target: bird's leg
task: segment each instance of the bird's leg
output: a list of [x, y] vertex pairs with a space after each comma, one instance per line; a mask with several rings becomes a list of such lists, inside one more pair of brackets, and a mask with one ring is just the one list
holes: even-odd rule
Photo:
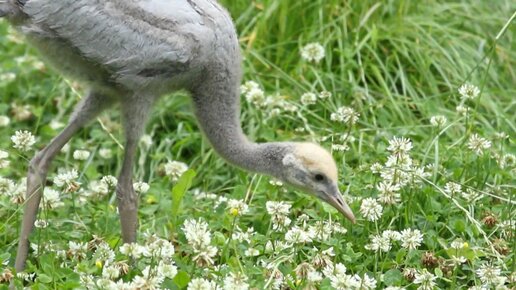
[[127, 140], [125, 148], [125, 153], [123, 165], [119, 177], [116, 191], [117, 195], [123, 242], [127, 243], [132, 243], [136, 241], [137, 220], [138, 198], [133, 188], [132, 177], [133, 166], [137, 145], [137, 140]]
[[118, 207], [119, 211], [123, 241], [126, 243], [132, 243], [136, 242], [136, 234], [138, 222], [137, 216], [138, 204], [138, 197], [134, 191], [132, 178], [134, 161], [137, 148], [138, 142], [143, 133], [146, 121], [148, 117], [148, 113], [154, 100], [151, 98], [143, 98], [134, 97], [126, 99], [121, 105], [124, 129], [126, 138], [126, 144], [123, 165], [118, 179], [117, 190]]
[[78, 130], [100, 113], [103, 110], [113, 103], [113, 99], [92, 92], [77, 105], [66, 128], [43, 149], [36, 154], [30, 162], [27, 177], [27, 183], [26, 200], [15, 265], [16, 272], [19, 272], [24, 270], [29, 248], [29, 237], [33, 229], [34, 222], [35, 222], [49, 167], [52, 161], [62, 148]]

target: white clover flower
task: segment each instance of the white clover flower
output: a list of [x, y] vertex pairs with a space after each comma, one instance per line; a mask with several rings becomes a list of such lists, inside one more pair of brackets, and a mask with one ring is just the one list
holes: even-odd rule
[[447, 182], [444, 187], [444, 191], [449, 194], [452, 195], [461, 194], [462, 192], [462, 187], [460, 184], [453, 182]]
[[246, 257], [247, 256], [250, 257], [254, 257], [260, 255], [260, 254], [259, 250], [258, 250], [254, 248], [250, 247], [251, 248], [246, 249], [244, 253]]
[[0, 115], [0, 127], [5, 127], [9, 125], [10, 124], [10, 120], [9, 117], [8, 117], [4, 115]]
[[60, 152], [64, 153], [68, 153], [70, 151], [70, 147], [71, 147], [69, 143], [65, 144], [61, 149]]
[[101, 242], [97, 247], [92, 257], [93, 260], [103, 262], [103, 264], [109, 264], [113, 262], [115, 258], [115, 253], [106, 242]]
[[265, 252], [270, 254], [271, 253], [276, 252], [280, 252], [286, 249], [288, 249], [292, 248], [292, 244], [288, 244], [287, 242], [281, 241], [273, 241], [275, 242], [268, 241], [265, 246]]
[[500, 285], [500, 280], [504, 278], [502, 277], [501, 276], [501, 269], [492, 265], [487, 264], [483, 264], [481, 267], [476, 270], [476, 273], [480, 280], [486, 285]]
[[107, 183], [105, 182], [99, 181], [95, 181], [95, 180], [90, 182], [88, 186], [89, 190], [86, 192], [87, 196], [101, 197], [107, 195], [109, 192], [109, 187]]
[[472, 135], [471, 135], [468, 141], [468, 148], [473, 151], [478, 155], [481, 156], [483, 155], [485, 150], [489, 149], [491, 146], [491, 142], [488, 140], [479, 136], [478, 134], [474, 134]]
[[32, 118], [33, 114], [31, 110], [32, 109], [30, 105], [18, 105], [14, 104], [11, 111], [13, 118], [17, 121], [26, 121]]
[[247, 81], [242, 85], [240, 86], [241, 94], [245, 94], [244, 95], [251, 91], [256, 89], [260, 89], [260, 85], [254, 81]]
[[389, 145], [387, 148], [388, 151], [392, 152], [392, 154], [398, 156], [402, 155], [406, 155], [412, 148], [412, 143], [410, 139], [406, 138], [403, 137], [399, 138], [395, 136], [393, 139], [389, 140]]
[[405, 229], [400, 233], [401, 235], [401, 246], [404, 248], [411, 249], [415, 249], [420, 246], [422, 241], [423, 241], [423, 236], [419, 230], [415, 229], [416, 230], [409, 229]]
[[322, 251], [322, 254], [332, 257], [336, 256], [335, 255], [334, 249], [335, 248], [331, 247], [327, 249]]
[[312, 239], [309, 233], [297, 227], [292, 227], [285, 235], [285, 240], [287, 243], [294, 244], [303, 244], [312, 242]]
[[360, 282], [353, 276], [345, 274], [346, 269], [345, 266], [339, 263], [339, 264], [335, 265], [335, 268], [331, 267], [325, 268], [323, 271], [328, 278], [330, 279], [331, 285], [334, 288], [340, 290], [356, 289], [360, 287]]
[[189, 283], [187, 287], [187, 290], [218, 290], [219, 288], [214, 281], [209, 281], [202, 278], [193, 278]]
[[112, 150], [108, 148], [101, 148], [99, 151], [99, 156], [104, 159], [108, 159], [112, 158], [113, 154], [112, 155]]
[[313, 93], [308, 92], [303, 94], [300, 99], [301, 103], [306, 106], [313, 105], [315, 104], [317, 100], [317, 96]]
[[442, 128], [447, 123], [447, 119], [445, 116], [441, 115], [435, 115], [437, 116], [432, 116], [430, 120], [430, 124], [435, 127]]
[[510, 136], [505, 132], [498, 132], [494, 133], [494, 139], [502, 141], [508, 139], [509, 139]]
[[451, 241], [450, 247], [454, 249], [460, 249], [464, 248], [466, 244], [462, 239], [458, 238], [456, 239], [452, 242]]
[[277, 117], [281, 115], [281, 110], [278, 108], [272, 108], [272, 109], [268, 111], [268, 117], [271, 118]]
[[461, 196], [466, 200], [470, 202], [475, 202], [483, 197], [482, 193], [470, 188], [467, 188], [465, 192], [461, 192]]
[[10, 161], [9, 160], [5, 160], [9, 157], [9, 153], [3, 150], [0, 150], [0, 169], [9, 167], [10, 163]]
[[314, 266], [306, 262], [303, 262], [296, 266], [296, 267], [294, 270], [294, 272], [296, 276], [297, 279], [305, 279], [307, 276], [308, 272], [315, 271]]
[[81, 184], [76, 181], [78, 177], [78, 173], [76, 169], [73, 169], [68, 171], [64, 171], [60, 173], [55, 177], [53, 181], [56, 186], [64, 189], [65, 192], [74, 192], [78, 190]]
[[103, 278], [112, 280], [116, 279], [120, 276], [120, 272], [119, 268], [113, 265], [106, 265], [102, 270], [102, 276]]
[[247, 92], [245, 95], [247, 102], [255, 105], [259, 107], [264, 107], [267, 105], [267, 101], [265, 96], [265, 92], [259, 88], [255, 89], [253, 89]]
[[20, 150], [21, 151], [29, 151], [31, 148], [36, 142], [35, 138], [30, 131], [17, 131], [14, 133], [16, 134], [11, 137], [11, 141], [13, 142], [13, 147]]
[[298, 107], [294, 104], [287, 101], [282, 101], [279, 105], [279, 107], [283, 110], [287, 112], [294, 112], [298, 111]]
[[366, 274], [365, 273], [362, 279], [359, 275], [354, 275], [354, 279], [357, 281], [360, 286], [357, 288], [360, 290], [369, 290], [376, 289], [376, 285], [377, 283], [375, 279], [371, 277], [370, 277]]
[[337, 109], [337, 112], [331, 114], [330, 118], [333, 122], [334, 121], [346, 124], [351, 125], [355, 124], [358, 120], [358, 118], [360, 115], [359, 113], [355, 112], [352, 108], [348, 107], [341, 107]]
[[95, 283], [95, 281], [93, 275], [85, 274], [86, 273], [81, 273], [79, 278], [81, 285], [87, 289], [96, 289], [97, 287], [97, 285]]
[[309, 43], [302, 48], [300, 52], [301, 53], [301, 57], [305, 60], [311, 62], [319, 63], [325, 56], [325, 52], [324, 48], [321, 44], [317, 43]]
[[134, 187], [135, 192], [142, 194], [146, 193], [149, 189], [150, 188], [149, 184], [148, 184], [144, 182], [137, 182], [133, 184], [133, 189]]
[[34, 222], [34, 226], [37, 228], [46, 228], [48, 226], [48, 222], [45, 220], [39, 219]]
[[288, 216], [284, 215], [272, 215], [271, 219], [272, 225], [272, 230], [280, 232], [286, 230], [290, 225], [292, 221]]
[[57, 130], [65, 126], [65, 124], [61, 122], [60, 122], [57, 120], [53, 120], [49, 123], [49, 127], [54, 130]]
[[456, 112], [460, 115], [465, 116], [469, 113], [470, 109], [468, 106], [460, 105], [456, 107]]
[[241, 216], [246, 214], [249, 212], [249, 208], [247, 204], [242, 200], [231, 199], [227, 201], [227, 210], [228, 208], [230, 214], [234, 216]]
[[88, 243], [69, 241], [68, 246], [69, 247], [67, 252], [68, 256], [70, 256], [76, 259], [84, 259], [88, 250]]
[[121, 253], [132, 258], [136, 259], [140, 258], [145, 250], [142, 246], [136, 243], [124, 243], [120, 248], [120, 253]]
[[241, 242], [246, 241], [249, 243], [251, 243], [251, 235], [252, 237], [255, 233], [253, 228], [251, 227], [245, 232], [241, 230], [241, 228], [237, 225], [235, 230], [232, 235], [232, 239]]
[[332, 144], [331, 149], [333, 150], [331, 151], [344, 152], [349, 151], [350, 147], [348, 145], [342, 144]]
[[499, 158], [498, 163], [500, 167], [500, 168], [504, 169], [507, 168], [511, 168], [516, 166], [516, 155], [510, 153], [506, 153], [508, 154], [505, 154]]
[[459, 94], [461, 95], [463, 99], [468, 100], [468, 99], [471, 100], [475, 99], [479, 96], [480, 92], [479, 88], [476, 86], [471, 84], [465, 83], [467, 84], [463, 84], [458, 90]]
[[320, 92], [318, 97], [321, 99], [327, 99], [332, 98], [332, 93], [328, 91], [322, 91]]
[[247, 278], [245, 274], [241, 273], [235, 273], [231, 272], [228, 276], [225, 277], [223, 284], [223, 289], [226, 290], [247, 290], [249, 289], [249, 285], [247, 283], [248, 278]]
[[15, 80], [16, 78], [16, 74], [11, 72], [8, 72], [0, 74], [0, 82], [11, 82]]
[[177, 268], [176, 266], [170, 263], [166, 263], [162, 261], [159, 262], [157, 269], [157, 275], [160, 276], [170, 279], [173, 279], [177, 274], [178, 273]]
[[386, 230], [382, 232], [382, 236], [389, 239], [389, 240], [393, 241], [397, 241], [401, 240], [401, 235], [398, 231], [390, 230]]
[[95, 285], [97, 289], [105, 289], [112, 290], [116, 289], [116, 284], [114, 281], [104, 278], [97, 280]]
[[12, 197], [16, 189], [16, 185], [15, 184], [12, 180], [2, 177], [0, 177], [0, 195], [3, 194], [8, 195], [6, 196]]
[[61, 200], [59, 192], [53, 189], [46, 187], [45, 187], [43, 192], [43, 196], [42, 201], [40, 204], [40, 207], [44, 207], [48, 209], [53, 209], [64, 205], [64, 204]]
[[73, 153], [73, 158], [76, 160], [82, 160], [80, 161], [87, 160], [89, 158], [90, 154], [90, 152], [86, 150], [75, 150]]
[[370, 166], [370, 169], [372, 173], [377, 174], [381, 172], [383, 168], [383, 165], [379, 164], [381, 163], [376, 162]]
[[215, 247], [210, 245], [211, 241], [211, 234], [208, 230], [208, 225], [205, 221], [201, 219], [197, 220], [189, 219], [184, 222], [182, 229], [189, 244], [192, 248], [195, 255], [192, 259], [199, 264], [204, 265], [211, 265], [214, 263], [213, 258], [217, 253], [218, 249]]
[[377, 221], [381, 216], [383, 211], [383, 207], [373, 198], [366, 198], [362, 200], [362, 205], [361, 203], [360, 211], [363, 216], [370, 221]]
[[279, 180], [275, 179], [271, 179], [269, 182], [269, 184], [273, 185], [274, 186], [280, 187], [283, 186], [283, 182]]
[[170, 261], [175, 252], [174, 245], [170, 242], [164, 239], [160, 238], [155, 235], [151, 235], [147, 240], [145, 247], [143, 247], [143, 255], [147, 257], [157, 258], [162, 261]]
[[317, 239], [321, 241], [326, 241], [330, 238], [332, 233], [333, 233], [334, 227], [329, 222], [317, 221], [314, 225], [310, 225], [308, 229], [309, 236], [315, 239]]
[[377, 235], [375, 235], [371, 237], [371, 243], [365, 246], [366, 250], [371, 250], [377, 252], [381, 251], [385, 252], [389, 252], [391, 248], [391, 243], [389, 238], [382, 235], [383, 236]]
[[35, 69], [40, 70], [44, 70], [46, 66], [45, 66], [44, 62], [35, 60], [31, 62], [33, 63], [32, 64]]
[[282, 201], [277, 202], [273, 201], [267, 201], [266, 204], [266, 209], [269, 215], [287, 215], [290, 213], [290, 209], [292, 205], [286, 202]]
[[[147, 266], [142, 272], [143, 276], [135, 276], [132, 281], [131, 284], [131, 288], [129, 289], [143, 289], [156, 290], [161, 289], [161, 285], [164, 281], [164, 277], [159, 275], [153, 275], [154, 273], [155, 272], [150, 270], [150, 266]], [[100, 288], [103, 289], [105, 288]]]
[[185, 163], [177, 161], [169, 161], [169, 162], [165, 164], [164, 168], [166, 175], [170, 177], [174, 182], [178, 180], [188, 169], [188, 167]]
[[463, 264], [467, 262], [467, 258], [466, 258], [462, 256], [458, 256], [458, 257], [454, 255], [451, 255], [451, 261], [454, 265], [458, 266]]
[[342, 234], [346, 234], [348, 230], [341, 225], [337, 223], [333, 223], [332, 226], [333, 224], [333, 232], [336, 233]]
[[145, 134], [144, 134], [141, 138], [139, 142], [144, 148], [148, 150], [152, 145], [153, 144], [153, 140], [151, 135]]
[[402, 201], [401, 200], [400, 193], [398, 192], [401, 188], [399, 184], [394, 184], [390, 182], [381, 181], [377, 186], [377, 189], [380, 193], [378, 197], [378, 199], [381, 203], [393, 205], [398, 203]]
[[308, 281], [312, 283], [319, 283], [323, 278], [321, 273], [317, 271], [313, 270], [315, 271], [308, 271], [306, 278], [307, 280]]
[[415, 276], [414, 283], [416, 284], [420, 284], [417, 289], [420, 290], [433, 290], [435, 286], [436, 285], [434, 281], [437, 277], [430, 273], [425, 269], [421, 270], [423, 271], [418, 271]]
[[101, 182], [105, 184], [107, 186], [111, 188], [115, 188], [117, 186], [118, 182], [117, 178], [111, 175], [106, 175], [101, 178]]

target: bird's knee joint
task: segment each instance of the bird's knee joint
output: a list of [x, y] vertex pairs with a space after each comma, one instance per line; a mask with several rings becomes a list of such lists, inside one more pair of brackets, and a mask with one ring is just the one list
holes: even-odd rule
[[31, 173], [41, 175], [45, 175], [48, 169], [48, 162], [45, 158], [45, 154], [42, 152], [38, 152], [31, 160], [29, 164], [29, 173]]

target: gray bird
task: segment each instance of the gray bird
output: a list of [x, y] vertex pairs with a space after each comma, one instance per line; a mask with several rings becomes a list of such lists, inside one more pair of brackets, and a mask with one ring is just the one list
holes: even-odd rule
[[28, 253], [29, 237], [33, 227], [50, 163], [61, 149], [77, 131], [104, 110], [115, 104], [120, 105], [125, 136], [125, 155], [116, 190], [121, 224], [123, 241], [127, 243], [136, 241], [138, 199], [132, 185], [133, 164], [138, 141], [143, 133], [146, 121], [153, 104], [160, 96], [183, 88], [191, 93], [196, 116], [201, 128], [215, 150], [230, 163], [247, 170], [272, 176], [313, 195], [330, 204], [354, 222], [355, 216], [342, 198], [338, 186], [337, 166], [329, 153], [316, 144], [289, 142], [254, 143], [245, 136], [240, 125], [239, 87], [241, 80], [241, 59], [238, 40], [234, 25], [227, 11], [213, 0], [0, 0], [0, 16], [6, 17], [15, 28], [26, 36], [27, 41], [38, 50], [45, 61], [62, 73], [86, 84], [90, 91], [78, 104], [64, 130], [31, 160], [27, 178], [27, 201], [24, 213], [15, 267], [17, 271], [23, 270]]

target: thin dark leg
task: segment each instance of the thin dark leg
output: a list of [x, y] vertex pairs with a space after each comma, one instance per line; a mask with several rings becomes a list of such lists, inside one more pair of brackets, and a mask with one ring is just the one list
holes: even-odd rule
[[124, 243], [132, 243], [136, 241], [136, 234], [138, 223], [137, 215], [138, 205], [138, 197], [134, 191], [132, 178], [134, 161], [138, 142], [143, 133], [148, 116], [149, 111], [154, 100], [153, 98], [142, 98], [134, 97], [123, 101], [122, 112], [124, 127], [126, 138], [126, 145], [123, 165], [118, 179], [117, 192], [118, 206], [120, 217], [122, 235]]
[[91, 93], [82, 100], [77, 106], [66, 128], [32, 159], [30, 163], [27, 178], [27, 184], [26, 201], [23, 218], [16, 259], [15, 264], [16, 271], [19, 272], [24, 270], [29, 248], [29, 237], [33, 229], [34, 222], [35, 222], [48, 170], [52, 161], [62, 148], [78, 130], [99, 114], [102, 111], [113, 103], [113, 99], [95, 93]]

